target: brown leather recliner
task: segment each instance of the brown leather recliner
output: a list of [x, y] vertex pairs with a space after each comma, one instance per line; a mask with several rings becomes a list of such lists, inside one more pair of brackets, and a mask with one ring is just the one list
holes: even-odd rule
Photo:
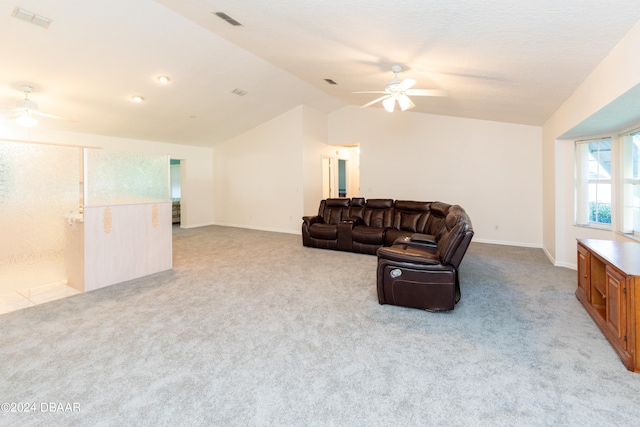
[[353, 251], [362, 253], [375, 254], [377, 249], [384, 245], [385, 237], [385, 231], [392, 226], [393, 222], [394, 207], [394, 203], [393, 199], [367, 199], [365, 205], [362, 219], [355, 222], [351, 234]]
[[435, 247], [438, 241], [446, 229], [445, 220], [452, 207], [459, 205], [450, 205], [439, 201], [435, 201], [430, 204], [429, 214], [424, 229], [409, 236], [411, 241], [418, 241], [427, 246]]
[[458, 269], [474, 233], [469, 217], [460, 206], [452, 206], [445, 220], [445, 230], [440, 237], [435, 247], [413, 240], [398, 241], [392, 246], [378, 249], [377, 287], [379, 303], [396, 305], [435, 311], [453, 310], [460, 297], [460, 290]]
[[310, 246], [327, 249], [339, 249], [338, 244], [338, 227], [342, 220], [349, 217], [349, 213], [350, 199], [344, 198], [331, 198], [321, 201], [319, 208], [318, 215], [314, 216], [307, 216], [303, 217], [302, 232], [304, 246]]
[[385, 232], [385, 246], [390, 246], [398, 239], [403, 238], [407, 238], [416, 233], [427, 233], [427, 224], [431, 215], [430, 210], [432, 202], [423, 202], [415, 201], [397, 200], [395, 203], [393, 226]]

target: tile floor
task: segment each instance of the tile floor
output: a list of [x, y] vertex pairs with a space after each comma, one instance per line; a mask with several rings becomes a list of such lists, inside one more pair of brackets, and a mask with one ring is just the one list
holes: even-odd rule
[[47, 284], [38, 286], [23, 290], [0, 294], [0, 314], [7, 313], [43, 303], [74, 295], [80, 292], [69, 286], [64, 282], [54, 282]]

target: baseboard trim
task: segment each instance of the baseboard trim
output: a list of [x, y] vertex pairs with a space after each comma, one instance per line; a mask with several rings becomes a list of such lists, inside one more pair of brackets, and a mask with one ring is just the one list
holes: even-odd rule
[[180, 228], [188, 229], [195, 228], [203, 227], [207, 226], [216, 225], [213, 223], [202, 223], [200, 224], [192, 224], [186, 225], [180, 224]]
[[538, 244], [536, 244], [516, 242], [500, 241], [487, 239], [479, 239], [473, 238], [471, 242], [484, 243], [502, 245], [510, 246], [525, 247], [534, 248], [538, 248], [538, 249], [542, 248], [542, 245]]
[[299, 230], [296, 231], [292, 230], [273, 228], [267, 227], [261, 227], [255, 226], [226, 223], [215, 222], [210, 225], [213, 225], [248, 229], [260, 231], [274, 232], [298, 235], [301, 235], [301, 231]]

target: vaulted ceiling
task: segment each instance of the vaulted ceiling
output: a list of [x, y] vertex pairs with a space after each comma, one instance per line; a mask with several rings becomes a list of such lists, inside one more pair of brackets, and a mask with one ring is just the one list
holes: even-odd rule
[[[390, 66], [397, 63], [404, 68], [399, 77], [416, 79], [416, 88], [448, 90], [449, 97], [413, 97], [416, 107], [410, 111], [541, 126], [640, 19], [640, 3], [636, 0], [539, 0], [535, 2], [456, 0], [395, 0], [282, 0], [271, 2], [256, 0], [112, 0], [108, 1], [62, 0], [44, 2], [37, 0], [0, 0], [0, 108], [12, 108], [22, 96], [21, 85], [28, 84], [34, 87], [31, 97], [42, 111], [76, 119], [75, 123], [43, 118], [38, 125], [53, 129], [185, 144], [208, 145], [220, 143], [303, 103], [327, 113], [348, 105], [362, 105], [376, 98], [375, 94], [352, 94], [356, 91], [381, 90], [393, 77]], [[46, 29], [13, 17], [16, 6], [52, 21]], [[214, 15], [221, 11], [243, 25], [234, 26]], [[172, 80], [163, 86], [155, 78], [166, 74]], [[146, 98], [139, 104], [128, 101], [133, 94]], [[0, 118], [0, 126], [14, 126], [5, 118]], [[236, 89], [247, 92], [242, 96], [232, 93]]]

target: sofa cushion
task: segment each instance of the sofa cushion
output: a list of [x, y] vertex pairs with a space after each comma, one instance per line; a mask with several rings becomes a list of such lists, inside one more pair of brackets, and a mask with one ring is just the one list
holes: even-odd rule
[[370, 209], [388, 209], [393, 207], [393, 199], [369, 199], [367, 200], [366, 201], [366, 207]]
[[368, 226], [390, 228], [393, 224], [394, 215], [393, 200], [391, 199], [371, 199], [366, 201], [366, 206], [364, 211], [363, 220], [364, 224]]
[[387, 216], [385, 211], [381, 210], [372, 210], [365, 212], [365, 223], [370, 226], [380, 228], [388, 226], [386, 223], [391, 221], [385, 221]]
[[[361, 219], [363, 218], [365, 203], [365, 198], [352, 198], [349, 209], [349, 219]], [[343, 220], [345, 219], [347, 218], [343, 218]]]
[[314, 238], [318, 239], [327, 240], [336, 240], [338, 227], [336, 224], [316, 223], [309, 228], [309, 235]]
[[382, 245], [384, 241], [384, 237], [385, 229], [381, 227], [359, 226], [355, 226], [352, 231], [352, 235], [353, 241], [365, 244]]
[[449, 264], [463, 239], [467, 228], [467, 223], [461, 220], [449, 231], [444, 233], [438, 242], [437, 248], [437, 252], [443, 264]]
[[322, 215], [324, 222], [328, 224], [337, 224], [341, 222], [345, 218], [349, 215], [348, 211], [349, 207], [350, 199], [346, 198], [331, 198], [326, 200], [324, 211]]
[[395, 213], [400, 216], [399, 221], [400, 230], [416, 232], [417, 230], [417, 225], [418, 221], [422, 215], [421, 213], [397, 212]]

